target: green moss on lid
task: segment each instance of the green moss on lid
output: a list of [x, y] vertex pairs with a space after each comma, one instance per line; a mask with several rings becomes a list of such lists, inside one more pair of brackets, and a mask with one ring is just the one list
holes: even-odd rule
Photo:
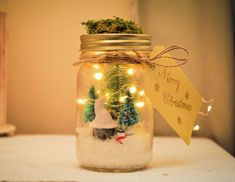
[[118, 17], [114, 17], [113, 19], [106, 19], [90, 20], [80, 23], [85, 26], [88, 34], [94, 34], [111, 33], [130, 34], [141, 34], [143, 33], [140, 27], [133, 21], [128, 21]]

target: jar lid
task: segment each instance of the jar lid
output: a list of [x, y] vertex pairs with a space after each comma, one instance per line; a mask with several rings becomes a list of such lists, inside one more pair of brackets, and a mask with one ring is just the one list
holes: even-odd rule
[[80, 48], [81, 51], [99, 51], [118, 50], [133, 50], [150, 51], [151, 49], [151, 36], [144, 34], [84, 34], [80, 36], [81, 43]]

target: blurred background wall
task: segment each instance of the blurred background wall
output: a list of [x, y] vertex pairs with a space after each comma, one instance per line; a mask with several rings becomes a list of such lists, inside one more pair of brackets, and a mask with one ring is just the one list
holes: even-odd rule
[[[20, 0], [0, 0], [0, 10], [7, 12], [7, 54], [8, 106], [7, 121], [16, 125], [18, 134], [43, 133], [55, 133], [72, 134], [75, 130], [75, 106], [76, 84], [76, 69], [71, 66], [78, 59], [80, 42], [79, 36], [85, 32], [79, 23], [88, 19], [101, 18], [110, 18], [114, 16], [119, 16], [125, 19], [132, 19], [139, 23], [145, 32], [153, 36], [153, 44], [169, 46], [174, 44], [188, 48], [191, 54], [191, 61], [186, 65], [182, 67], [195, 86], [206, 99], [215, 98], [215, 103], [210, 117], [198, 117], [197, 123], [202, 128], [193, 135], [211, 137], [229, 151], [234, 152], [234, 93], [234, 76], [232, 20], [231, 15], [231, 2], [227, 0], [140, 0], [103, 0], [97, 1], [75, 0]], [[155, 132], [159, 135], [176, 135], [163, 120], [157, 112], [155, 112]]]
[[[215, 98], [213, 110], [208, 117], [198, 117], [197, 123], [200, 125], [200, 130], [194, 133], [194, 135], [207, 136], [212, 138], [228, 150], [234, 152], [235, 137], [234, 100], [234, 58], [233, 33], [232, 14], [231, 1], [225, 0], [178, 0], [174, 1], [168, 0], [141, 0], [139, 3], [139, 11], [140, 23], [144, 31], [152, 36], [154, 45], [169, 45], [173, 44], [180, 45], [187, 48], [190, 52], [191, 56], [191, 61], [182, 68], [205, 99]], [[157, 112], [156, 114], [156, 125], [155, 129], [157, 133], [162, 135], [169, 134], [174, 134]]]
[[86, 33], [80, 22], [95, 18], [109, 18], [114, 15], [122, 17], [126, 19], [133, 19], [132, 13], [130, 12], [132, 1], [128, 1], [124, 0], [116, 1], [105, 0], [92, 2], [84, 0], [24, 0], [7, 0], [7, 21], [8, 43], [7, 47], [8, 63], [8, 71], [7, 75], [8, 79], [8, 121], [14, 123], [17, 127], [17, 133], [55, 133], [72, 134], [75, 130], [75, 108], [76, 86], [76, 69], [71, 65], [78, 60], [80, 44], [80, 35]]

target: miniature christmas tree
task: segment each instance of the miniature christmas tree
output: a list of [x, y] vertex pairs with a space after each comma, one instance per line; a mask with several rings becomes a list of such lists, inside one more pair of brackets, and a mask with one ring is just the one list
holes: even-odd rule
[[96, 91], [94, 86], [91, 86], [88, 93], [88, 101], [86, 105], [85, 104], [84, 113], [84, 120], [85, 122], [89, 122], [93, 121], [96, 115], [95, 114], [95, 109], [94, 107], [95, 101], [97, 98]]
[[124, 104], [121, 109], [120, 112], [119, 118], [119, 122], [122, 127], [122, 128], [126, 128], [132, 125], [133, 125], [139, 121], [139, 116], [136, 110], [135, 109], [134, 103], [134, 99], [130, 92], [128, 90], [127, 93], [127, 98], [125, 100]]
[[119, 115], [120, 110], [123, 104], [123, 103], [120, 102], [120, 97], [124, 95], [125, 95], [127, 88], [128, 78], [127, 74], [126, 67], [122, 65], [114, 65], [107, 71], [106, 75], [107, 83], [106, 93], [108, 94], [108, 98], [106, 101], [106, 107], [109, 112], [114, 120], [117, 120]]

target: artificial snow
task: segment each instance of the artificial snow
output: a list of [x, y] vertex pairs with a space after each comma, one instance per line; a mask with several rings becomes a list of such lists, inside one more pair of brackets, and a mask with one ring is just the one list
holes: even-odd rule
[[86, 127], [78, 128], [77, 141], [77, 155], [80, 165], [84, 167], [100, 169], [115, 169], [126, 170], [130, 169], [130, 170], [142, 168], [147, 166], [147, 164], [151, 161], [152, 155], [152, 135], [147, 132], [142, 128], [136, 128], [131, 130], [131, 135], [127, 136], [126, 138], [122, 140], [122, 144], [115, 140], [115, 136], [111, 139], [103, 141], [93, 137], [92, 134], [92, 128], [88, 126]]

